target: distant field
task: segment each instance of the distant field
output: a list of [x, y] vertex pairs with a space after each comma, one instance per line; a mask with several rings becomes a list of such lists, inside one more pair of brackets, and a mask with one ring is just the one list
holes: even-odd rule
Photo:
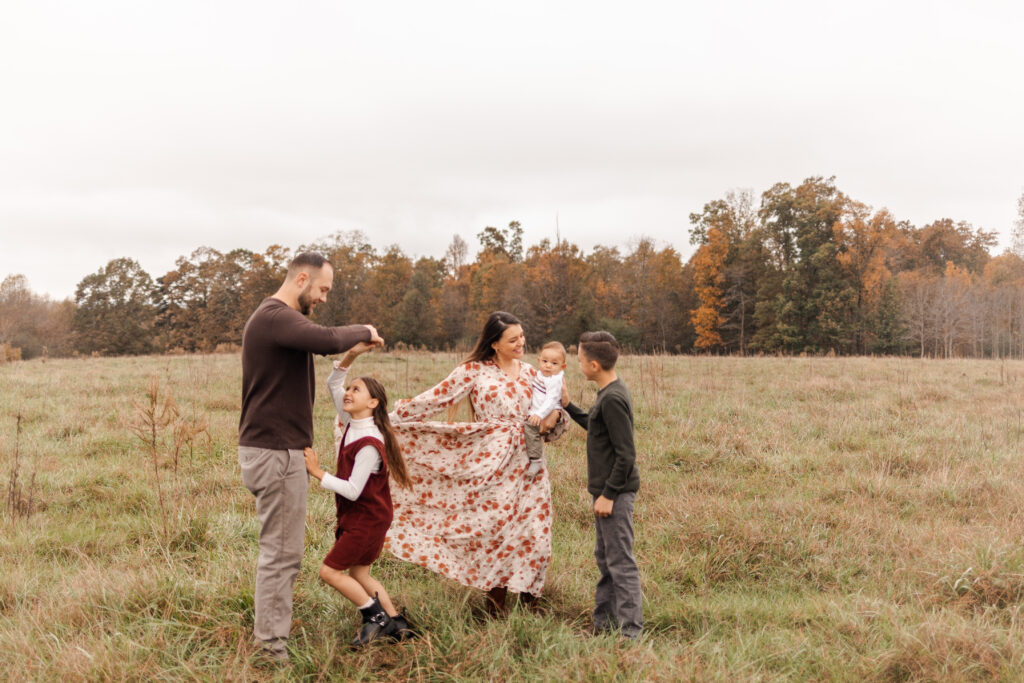
[[[253, 499], [241, 484], [236, 457], [240, 365], [238, 355], [36, 361], [0, 365], [0, 678], [39, 680], [124, 679], [281, 679], [560, 680], [987, 679], [1020, 680], [1024, 675], [1024, 461], [1024, 362], [889, 359], [625, 357], [619, 369], [635, 398], [642, 484], [636, 507], [637, 553], [644, 582], [647, 635], [638, 646], [586, 635], [596, 570], [592, 556], [593, 531], [585, 485], [583, 430], [576, 429], [549, 449], [555, 502], [555, 547], [543, 615], [515, 611], [507, 620], [479, 623], [468, 613], [479, 594], [385, 555], [377, 574], [427, 635], [420, 641], [354, 653], [345, 648], [358, 623], [353, 609], [315, 577], [332, 538], [333, 499], [321, 490], [311, 489], [303, 570], [296, 585], [292, 667], [285, 671], [260, 668], [249, 661], [257, 530]], [[377, 353], [359, 359], [358, 370], [381, 378], [393, 398], [411, 395], [442, 378], [458, 359], [453, 354]], [[138, 408], [154, 375], [160, 379], [157, 397], [173, 396], [179, 415], [156, 432], [157, 471], [150, 448], [131, 429], [146, 426]], [[321, 382], [316, 419], [318, 447], [330, 453], [332, 406]], [[567, 374], [574, 395], [588, 405], [594, 395], [573, 364]], [[328, 361], [319, 360], [319, 377], [326, 378]]]

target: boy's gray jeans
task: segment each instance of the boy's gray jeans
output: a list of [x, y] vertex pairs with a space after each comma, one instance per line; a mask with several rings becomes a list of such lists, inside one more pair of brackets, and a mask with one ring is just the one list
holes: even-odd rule
[[621, 493], [615, 498], [611, 516], [604, 518], [595, 516], [596, 534], [595, 557], [601, 575], [595, 591], [594, 624], [596, 631], [619, 629], [622, 634], [630, 638], [640, 637], [643, 625], [641, 583], [638, 569], [633, 553], [634, 532], [633, 523], [633, 506], [636, 493]]
[[308, 479], [302, 450], [276, 450], [239, 446], [239, 461], [244, 484], [255, 497], [260, 529], [255, 591], [254, 638], [271, 650], [282, 650], [289, 634], [292, 614], [292, 589], [303, 557]]

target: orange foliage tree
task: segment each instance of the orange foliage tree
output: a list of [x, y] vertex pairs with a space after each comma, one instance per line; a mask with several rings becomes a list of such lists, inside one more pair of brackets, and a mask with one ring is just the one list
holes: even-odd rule
[[707, 242], [702, 245], [692, 259], [693, 269], [693, 286], [700, 305], [692, 311], [691, 318], [696, 336], [694, 347], [705, 351], [722, 345], [720, 330], [726, 319], [721, 314], [723, 307], [723, 286], [725, 281], [724, 268], [729, 249], [728, 241], [718, 228], [708, 228], [706, 235]]

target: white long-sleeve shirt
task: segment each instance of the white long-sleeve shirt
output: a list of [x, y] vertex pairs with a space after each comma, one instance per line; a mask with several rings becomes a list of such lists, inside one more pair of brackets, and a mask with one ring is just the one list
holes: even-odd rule
[[[356, 500], [361, 494], [370, 475], [381, 470], [382, 462], [379, 451], [374, 446], [365, 446], [357, 452], [352, 471], [348, 479], [344, 480], [325, 472], [321, 480], [321, 486], [350, 500]], [[347, 370], [335, 362], [334, 369], [327, 379], [328, 387], [338, 413], [338, 422], [342, 431], [347, 429], [342, 446], [368, 436], [384, 441], [383, 436], [370, 417], [359, 419], [353, 419], [342, 409]]]
[[537, 415], [542, 419], [547, 417], [555, 408], [560, 406], [564, 371], [551, 376], [546, 376], [538, 372], [532, 384], [532, 395], [529, 415]]

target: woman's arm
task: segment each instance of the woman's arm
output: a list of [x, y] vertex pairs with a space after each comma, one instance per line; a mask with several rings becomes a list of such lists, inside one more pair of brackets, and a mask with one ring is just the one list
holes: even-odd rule
[[395, 409], [390, 415], [392, 422], [401, 422], [430, 417], [455, 404], [471, 392], [480, 369], [479, 364], [470, 362], [459, 365], [440, 383], [415, 397], [397, 401]]

